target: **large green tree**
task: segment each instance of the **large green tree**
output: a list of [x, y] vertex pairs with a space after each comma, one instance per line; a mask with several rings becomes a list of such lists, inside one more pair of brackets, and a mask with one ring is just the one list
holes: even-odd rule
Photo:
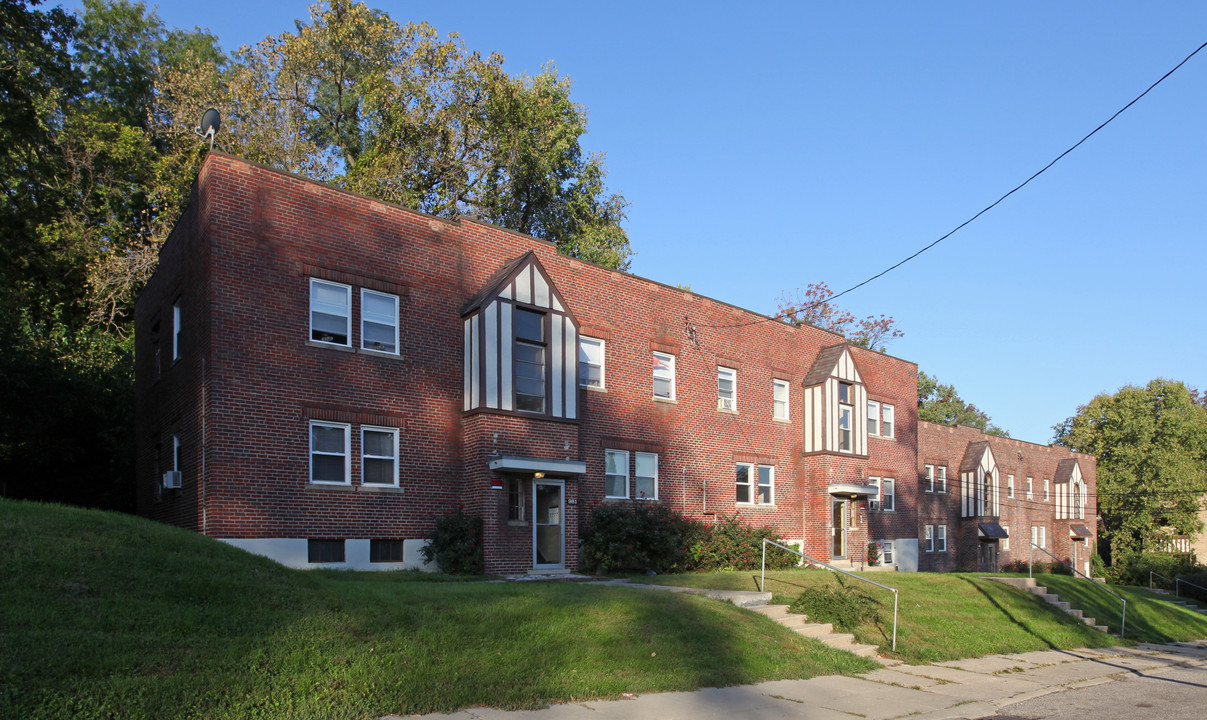
[[989, 415], [972, 404], [962, 399], [953, 385], [940, 383], [938, 379], [919, 370], [918, 379], [918, 416], [920, 420], [954, 426], [961, 425], [976, 428], [987, 434], [1009, 438], [1009, 433], [993, 423]]
[[1054, 443], [1098, 457], [1098, 504], [1102, 537], [1108, 541], [1112, 559], [1124, 554], [1160, 549], [1170, 534], [1196, 535], [1204, 529], [1197, 515], [1207, 494], [1207, 409], [1201, 396], [1180, 382], [1157, 378], [1143, 387], [1127, 385], [1113, 394], [1101, 394], [1078, 408], [1076, 414], [1054, 427]]

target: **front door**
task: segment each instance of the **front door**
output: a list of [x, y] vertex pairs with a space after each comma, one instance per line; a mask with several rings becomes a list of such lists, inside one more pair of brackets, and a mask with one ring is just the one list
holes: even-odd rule
[[844, 559], [847, 554], [847, 535], [846, 500], [834, 500], [832, 507], [832, 518], [833, 538], [832, 559]]
[[997, 572], [997, 556], [998, 542], [978, 542], [978, 571], [983, 572]]
[[535, 568], [561, 568], [565, 567], [564, 558], [564, 484], [560, 481], [550, 481], [536, 480], [533, 489], [533, 533], [534, 554], [533, 563]]

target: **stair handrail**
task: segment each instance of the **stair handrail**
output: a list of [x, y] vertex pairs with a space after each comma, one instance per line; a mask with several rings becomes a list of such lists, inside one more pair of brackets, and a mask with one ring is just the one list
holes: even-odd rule
[[1182, 579], [1180, 577], [1175, 580], [1175, 597], [1180, 598], [1180, 584], [1186, 584], [1198, 588], [1202, 590], [1207, 591], [1207, 587], [1202, 586]]
[[762, 567], [760, 583], [760, 592], [765, 592], [766, 570], [766, 553], [768, 544], [772, 545], [796, 555], [809, 562], [823, 566], [830, 570], [837, 572], [890, 591], [894, 594], [894, 599], [892, 645], [892, 651], [896, 650], [899, 593], [897, 589], [868, 579], [811, 557], [799, 551], [774, 541], [764, 538], [762, 542]]
[[1124, 637], [1126, 625], [1126, 611], [1127, 603], [1126, 599], [1106, 588], [1104, 584], [1099, 582], [1093, 578], [1082, 573], [1059, 558], [1032, 541], [1029, 548], [1029, 560], [1028, 564], [1029, 578], [1033, 577], [1032, 570], [1032, 559], [1034, 550], [1038, 550], [1051, 557], [1062, 565], [1069, 569], [1074, 575], [1083, 577], [1109, 594], [1120, 600], [1123, 606], [1121, 623], [1120, 638]]
[[1173, 581], [1172, 579], [1159, 573], [1153, 572], [1155, 571], [1150, 571], [1150, 590], [1154, 589], [1153, 586], [1153, 575], [1161, 577], [1167, 581]]

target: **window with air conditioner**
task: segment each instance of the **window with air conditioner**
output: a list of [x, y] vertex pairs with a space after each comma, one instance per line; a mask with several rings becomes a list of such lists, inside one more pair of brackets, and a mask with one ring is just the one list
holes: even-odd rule
[[731, 368], [723, 367], [718, 367], [717, 372], [718, 394], [718, 410], [736, 412], [736, 370]]

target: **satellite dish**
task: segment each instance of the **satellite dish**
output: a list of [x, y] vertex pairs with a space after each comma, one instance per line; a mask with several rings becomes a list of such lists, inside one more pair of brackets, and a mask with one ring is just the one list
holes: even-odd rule
[[210, 149], [212, 150], [214, 138], [221, 125], [220, 112], [214, 108], [209, 108], [203, 114], [200, 125], [195, 132], [204, 138], [208, 137], [210, 142]]

